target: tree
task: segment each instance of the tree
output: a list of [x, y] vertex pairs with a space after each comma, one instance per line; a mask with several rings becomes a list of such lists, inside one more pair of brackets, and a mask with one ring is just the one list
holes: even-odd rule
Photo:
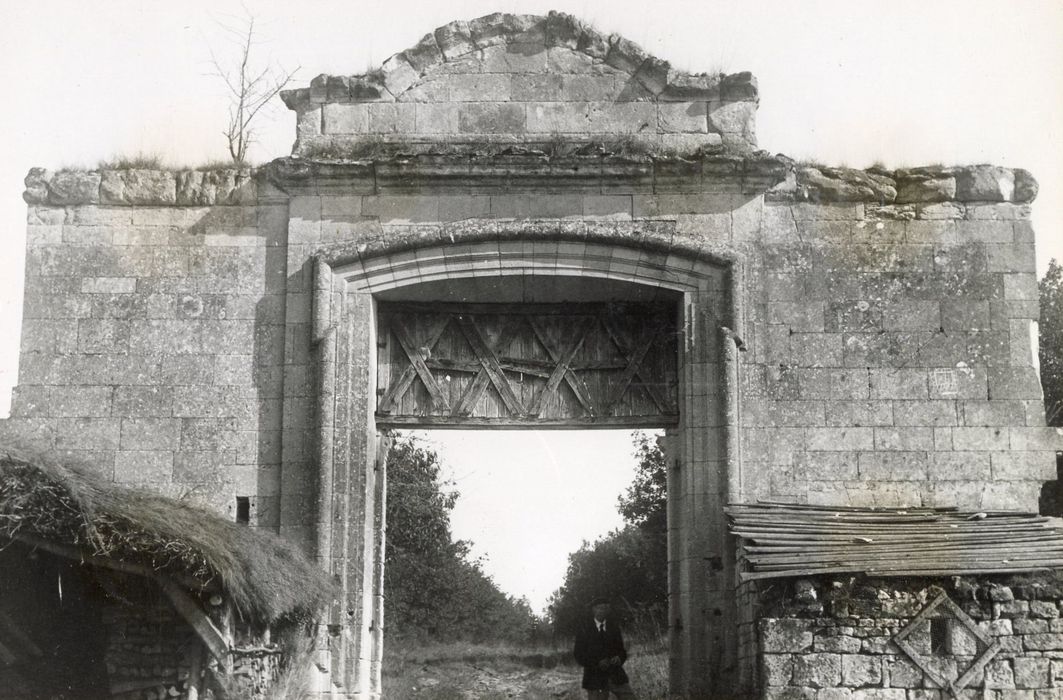
[[236, 165], [246, 164], [248, 148], [254, 139], [253, 123], [261, 111], [294, 77], [299, 68], [289, 72], [279, 66], [269, 65], [261, 69], [252, 65], [252, 53], [257, 44], [254, 16], [247, 12], [244, 28], [238, 29], [222, 24], [222, 29], [228, 33], [238, 49], [237, 60], [227, 66], [211, 51], [211, 60], [215, 73], [226, 85], [230, 102], [228, 123], [225, 132], [229, 154]]
[[536, 620], [527, 601], [505, 595], [483, 570], [479, 562], [469, 559], [470, 542], [453, 539], [449, 517], [459, 497], [452, 483], [442, 480], [438, 456], [410, 436], [396, 436], [388, 455], [388, 495], [386, 509], [387, 534], [385, 553], [385, 625], [393, 636], [421, 642], [463, 640], [476, 642], [505, 640], [522, 641], [532, 633]]
[[1039, 352], [1042, 387], [1043, 387], [1047, 422], [1054, 426], [1063, 426], [1063, 267], [1056, 260], [1051, 259], [1045, 275], [1039, 282], [1040, 314], [1039, 330], [1040, 336]]
[[617, 613], [622, 617], [635, 620], [643, 633], [659, 632], [666, 622], [668, 586], [667, 575], [667, 505], [665, 456], [656, 439], [644, 433], [634, 433], [632, 437], [637, 467], [633, 482], [618, 499], [618, 509], [625, 521], [625, 525], [592, 543], [584, 542], [579, 550], [569, 555], [569, 563], [563, 585], [550, 597], [549, 614], [556, 635], [571, 636], [585, 615], [589, 601], [598, 596], [606, 596], [620, 603]]
[[637, 462], [635, 478], [624, 494], [618, 497], [618, 510], [627, 523], [642, 528], [657, 531], [666, 530], [667, 480], [665, 456], [658, 439], [640, 431], [632, 434], [634, 450], [634, 456]]

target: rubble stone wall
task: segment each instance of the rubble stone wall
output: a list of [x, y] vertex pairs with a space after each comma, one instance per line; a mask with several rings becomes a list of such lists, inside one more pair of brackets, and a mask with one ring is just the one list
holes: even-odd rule
[[[847, 698], [878, 698], [884, 700], [934, 700], [952, 697], [1003, 700], [1039, 700], [1063, 696], [1063, 622], [1059, 616], [1063, 591], [1057, 578], [1030, 575], [1011, 577], [958, 577], [940, 580], [821, 578], [765, 583], [758, 587], [757, 629], [760, 697], [772, 699], [832, 700]], [[897, 644], [897, 637], [942, 591], [967, 615], [985, 639], [999, 648], [953, 695], [932, 677], [955, 684], [988, 648], [948, 612], [940, 614], [943, 633], [936, 646], [927, 622], [917, 623], [905, 639], [910, 650], [922, 659], [919, 664]]]

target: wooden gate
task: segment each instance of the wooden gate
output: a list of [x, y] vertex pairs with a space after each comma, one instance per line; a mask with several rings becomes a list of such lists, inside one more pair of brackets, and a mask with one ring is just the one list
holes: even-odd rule
[[377, 424], [384, 427], [406, 425], [469, 427], [504, 427], [672, 426], [678, 423], [677, 335], [676, 304], [463, 304], [380, 302], [378, 306]]

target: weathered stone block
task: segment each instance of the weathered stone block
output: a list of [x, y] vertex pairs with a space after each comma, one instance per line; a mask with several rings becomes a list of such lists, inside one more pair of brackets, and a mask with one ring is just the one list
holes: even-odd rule
[[[795, 478], [802, 481], [838, 481], [853, 480], [858, 479], [857, 456], [854, 452], [842, 451], [834, 452], [818, 451], [816, 452], [796, 452], [793, 457], [793, 470]], [[825, 648], [821, 649], [817, 647], [816, 651], [843, 651], [843, 649], [833, 649]], [[824, 639], [836, 639], [832, 637]]]
[[768, 323], [788, 325], [792, 331], [817, 332], [823, 332], [825, 323], [825, 315], [824, 302], [818, 301], [809, 302], [772, 302], [768, 304]]
[[884, 369], [870, 368], [870, 390], [872, 399], [924, 399], [928, 398], [927, 372], [921, 369], [903, 368], [890, 368]]
[[763, 697], [767, 700], [817, 700], [816, 689], [793, 686], [781, 686], [772, 688], [765, 688]]
[[1033, 367], [991, 367], [988, 372], [989, 386], [989, 393], [992, 399], [1038, 399], [1043, 397], [1039, 376]]
[[1003, 426], [1018, 426], [1024, 424], [1025, 406], [1023, 401], [1013, 400], [968, 400], [962, 402], [963, 424], [967, 426], [978, 427]]
[[1036, 275], [1029, 273], [1007, 273], [1002, 275], [1004, 299], [1009, 300], [1037, 300], [1039, 297]]
[[864, 452], [859, 455], [858, 469], [861, 478], [870, 481], [923, 481], [928, 477], [927, 452]]
[[999, 658], [991, 661], [985, 666], [984, 682], [984, 686], [987, 690], [1002, 689], [1015, 689], [1015, 677], [1011, 664], [1008, 660]]
[[[948, 452], [935, 451], [929, 454], [928, 477], [933, 480], [987, 480], [991, 478], [990, 454], [983, 452], [964, 451]], [[960, 449], [965, 446], [961, 442]]]
[[941, 327], [940, 303], [935, 301], [908, 300], [893, 303], [886, 307], [883, 313], [882, 325], [885, 330], [930, 330], [935, 331]]
[[889, 685], [894, 688], [917, 688], [922, 685], [924, 674], [915, 664], [905, 657], [900, 655], [889, 657], [886, 663]]
[[880, 684], [882, 677], [882, 662], [881, 657], [855, 654], [841, 654], [841, 681], [844, 685], [854, 687], [865, 687]]
[[760, 657], [761, 681], [765, 687], [786, 686], [790, 684], [793, 667], [793, 657], [788, 654], [764, 654]]
[[223, 475], [230, 471], [235, 461], [235, 454], [231, 452], [193, 452], [181, 451], [173, 454], [173, 480], [178, 483], [199, 483], [216, 485], [223, 480]]
[[1044, 658], [1016, 657], [1012, 662], [1014, 667], [1014, 683], [1017, 688], [1029, 689], [1046, 688], [1050, 686], [1050, 659]]
[[157, 484], [169, 483], [172, 479], [173, 463], [173, 453], [169, 451], [146, 451], [142, 450], [132, 451], [123, 450], [116, 453], [114, 463], [114, 478], [118, 483]]
[[678, 101], [658, 104], [659, 127], [663, 132], [675, 133], [706, 132], [708, 128], [707, 115], [707, 105], [702, 102], [682, 103]]
[[18, 386], [13, 391], [13, 413], [23, 418], [46, 417], [104, 417], [110, 415], [113, 390], [111, 386]]
[[123, 354], [127, 352], [129, 335], [129, 325], [123, 321], [111, 319], [83, 319], [78, 322], [78, 351], [87, 354], [97, 354], [104, 353]]
[[55, 445], [56, 449], [65, 450], [81, 450], [110, 451], [118, 449], [119, 439], [119, 419], [111, 418], [61, 418], [56, 422]]
[[525, 110], [522, 104], [512, 104], [472, 103], [458, 107], [458, 132], [472, 134], [491, 134], [502, 133], [506, 134], [523, 133], [525, 129]]
[[115, 388], [113, 403], [114, 414], [118, 416], [137, 417], [164, 417], [171, 416], [173, 392], [172, 387], [158, 386], [120, 386]]
[[77, 347], [77, 325], [67, 320], [59, 319], [55, 320], [33, 319], [29, 322], [24, 324], [21, 342], [21, 350], [22, 354], [38, 352], [57, 353], [63, 354], [75, 352]]
[[979, 165], [956, 169], [956, 197], [963, 201], [988, 202], [1005, 202], [1012, 201], [1015, 190], [1015, 176], [1014, 171], [1004, 168], [985, 165]]
[[894, 423], [898, 426], [928, 426], [933, 427], [956, 426], [959, 422], [956, 402], [947, 400], [919, 401], [902, 400], [893, 402]]
[[760, 645], [763, 652], [770, 653], [801, 653], [811, 649], [813, 642], [811, 622], [807, 620], [791, 619], [761, 619], [760, 624]]
[[1056, 476], [1056, 468], [1055, 461], [1051, 456], [1037, 452], [1032, 453], [1026, 452], [1013, 451], [991, 453], [992, 471], [993, 479], [999, 481], [1023, 481], [1028, 480], [1047, 481], [1054, 480]]
[[121, 425], [121, 450], [179, 450], [181, 425], [179, 420], [168, 418], [123, 418]]
[[99, 172], [91, 171], [58, 171], [47, 181], [48, 203], [56, 205], [96, 203], [100, 201], [101, 176]]
[[1063, 427], [1014, 427], [1010, 429], [1011, 445], [1013, 450], [1048, 451], [1054, 452], [1063, 451]]
[[170, 205], [176, 203], [176, 177], [174, 171], [158, 170], [111, 170], [103, 172], [100, 187], [100, 201], [105, 204], [144, 205]]
[[840, 634], [839, 635], [823, 636], [817, 636], [814, 641], [814, 651], [819, 652], [827, 652], [847, 654], [855, 654], [859, 652], [861, 648], [861, 640], [857, 638]]
[[918, 427], [902, 427], [898, 428], [874, 428], [874, 446], [877, 451], [928, 451], [934, 449], [934, 434], [932, 428]]
[[829, 428], [807, 428], [807, 446], [809, 450], [817, 451], [836, 451], [869, 450], [874, 449], [874, 433], [872, 428], [862, 427], [851, 427]]
[[232, 387], [214, 387], [210, 388], [175, 386], [173, 412], [175, 417], [245, 418], [253, 418], [256, 412], [255, 400], [239, 392], [235, 392]]
[[[833, 401], [826, 404], [825, 409], [825, 421], [828, 426], [842, 426], [869, 427], [894, 425], [894, 406], [901, 402], [879, 401]], [[896, 422], [901, 425], [906, 423]]]
[[827, 653], [809, 653], [795, 656], [794, 660], [793, 681], [795, 685], [816, 688], [831, 688], [836, 687], [840, 684], [842, 677], [842, 655]]

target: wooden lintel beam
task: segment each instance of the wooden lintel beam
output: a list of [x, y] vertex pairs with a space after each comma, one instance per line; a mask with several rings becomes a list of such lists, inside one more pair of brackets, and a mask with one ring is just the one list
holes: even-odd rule
[[679, 416], [674, 414], [670, 416], [653, 415], [649, 416], [604, 416], [576, 418], [541, 418], [506, 416], [498, 417], [454, 416], [404, 416], [377, 414], [376, 425], [381, 428], [444, 427], [456, 429], [598, 429], [635, 427], [648, 428], [666, 428], [675, 427], [679, 422]]
[[206, 591], [215, 591], [219, 588], [213, 584], [205, 584], [193, 578], [176, 574], [164, 574], [156, 571], [150, 567], [105, 557], [90, 555], [75, 547], [45, 540], [31, 536], [22, 534], [14, 536], [16, 540], [26, 545], [46, 551], [52, 554], [84, 564], [110, 569], [121, 572], [158, 580], [163, 576], [173, 580], [190, 589], [196, 589]]
[[199, 605], [182, 589], [167, 581], [160, 581], [160, 585], [177, 611], [193, 629], [215, 658], [220, 660], [228, 658], [230, 647], [225, 635], [218, 629]]

